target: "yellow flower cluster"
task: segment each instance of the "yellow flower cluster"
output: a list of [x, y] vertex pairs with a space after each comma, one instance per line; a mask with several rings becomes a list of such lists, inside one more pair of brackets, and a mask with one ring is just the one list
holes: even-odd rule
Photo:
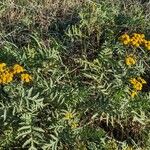
[[13, 79], [13, 73], [8, 69], [7, 68], [5, 63], [0, 63], [0, 84], [5, 84], [10, 83]]
[[70, 112], [66, 112], [64, 116], [65, 121], [66, 120], [70, 120], [74, 118], [74, 114]]
[[29, 74], [25, 73], [21, 74], [21, 81], [24, 82], [28, 83], [29, 82], [33, 79], [32, 78]]
[[29, 74], [23, 72], [26, 70], [21, 66], [19, 64], [15, 64], [15, 65], [11, 67], [6, 67], [8, 66], [4, 63], [0, 63], [0, 84], [7, 84], [13, 81], [15, 76], [21, 73], [21, 80], [24, 84], [25, 82], [29, 82], [33, 79], [32, 78]]
[[130, 39], [129, 35], [125, 33], [126, 34], [124, 34], [120, 37], [120, 41], [125, 45], [129, 44], [130, 43]]
[[141, 91], [144, 83], [145, 85], [147, 83], [143, 78], [139, 77], [136, 78], [132, 78], [129, 80], [133, 87], [133, 89], [131, 93], [131, 97], [133, 98], [137, 95], [138, 91]]
[[125, 58], [125, 61], [126, 65], [130, 66], [135, 64], [136, 62], [136, 61], [135, 57], [131, 54], [129, 55]]
[[74, 129], [78, 127], [78, 123], [79, 122], [75, 121], [75, 114], [71, 112], [66, 112], [64, 115], [64, 119], [68, 121], [69, 125], [71, 128], [72, 129]]
[[150, 41], [149, 41], [145, 39], [145, 35], [143, 34], [134, 33], [130, 36], [126, 33], [124, 34], [120, 37], [120, 41], [125, 45], [131, 45], [135, 47], [143, 46], [147, 49], [150, 50]]
[[18, 64], [15, 64], [13, 67], [13, 74], [16, 74], [24, 72], [24, 68]]

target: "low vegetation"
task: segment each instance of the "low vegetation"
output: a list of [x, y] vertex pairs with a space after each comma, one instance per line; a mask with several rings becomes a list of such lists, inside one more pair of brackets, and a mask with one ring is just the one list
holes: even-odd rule
[[0, 3], [0, 123], [0, 149], [25, 149], [34, 150], [38, 149], [47, 150], [150, 150], [150, 31], [150, 2], [145, 0], [50, 0], [1, 0]]

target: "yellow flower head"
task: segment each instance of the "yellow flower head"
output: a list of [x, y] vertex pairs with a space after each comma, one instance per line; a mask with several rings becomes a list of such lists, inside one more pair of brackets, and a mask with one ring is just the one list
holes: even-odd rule
[[143, 40], [145, 37], [145, 36], [146, 35], [142, 34], [140, 35]]
[[136, 84], [137, 81], [136, 78], [132, 78], [129, 80], [131, 84]]
[[126, 65], [130, 66], [135, 64], [136, 62], [135, 58], [131, 55], [130, 55], [126, 57], [125, 60]]
[[64, 118], [66, 120], [70, 120], [74, 118], [74, 114], [70, 112], [66, 112]]
[[13, 73], [16, 74], [24, 72], [24, 68], [18, 64], [15, 64], [13, 67]]
[[4, 63], [0, 63], [0, 72], [3, 72], [5, 70], [6, 64]]
[[137, 81], [133, 86], [134, 89], [138, 91], [141, 91], [143, 86], [142, 83], [141, 83]]
[[137, 47], [141, 46], [140, 45], [138, 42], [133, 46]]
[[130, 94], [133, 99], [136, 95], [137, 96], [138, 93], [136, 93], [138, 92], [133, 90]]
[[144, 44], [147, 50], [150, 50], [150, 41], [145, 41], [145, 43]]
[[130, 41], [131, 40], [125, 40], [122, 42], [124, 45], [128, 45]]
[[11, 72], [7, 70], [5, 71], [2, 73], [1, 72], [0, 79], [0, 83], [3, 84], [7, 84], [13, 81], [13, 73], [11, 73]]
[[[132, 78], [128, 81], [133, 85], [133, 89], [135, 90], [134, 92], [133, 90], [133, 95], [135, 95], [135, 92], [136, 91], [141, 91], [144, 83], [145, 85], [147, 83], [143, 78], [139, 77], [138, 76], [136, 80], [136, 78]], [[131, 95], [132, 95], [132, 94], [131, 93]]]
[[125, 45], [129, 44], [130, 43], [130, 39], [129, 35], [125, 33], [126, 34], [123, 34], [120, 38], [121, 42]]
[[29, 74], [25, 73], [23, 74], [21, 74], [21, 81], [24, 82], [28, 83], [29, 82], [33, 79], [32, 78]]

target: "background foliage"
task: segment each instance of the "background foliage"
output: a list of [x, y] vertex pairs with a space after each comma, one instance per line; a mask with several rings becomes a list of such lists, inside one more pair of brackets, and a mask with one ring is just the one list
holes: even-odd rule
[[[146, 38], [150, 40], [150, 2], [141, 0], [82, 0], [41, 0], [0, 0], [0, 62], [5, 62], [8, 66], [17, 63], [21, 64], [33, 76], [33, 81], [29, 84], [23, 84], [15, 82], [5, 85], [0, 85], [0, 145], [1, 149], [25, 149], [34, 150], [38, 149], [49, 150], [115, 150], [120, 149], [124, 150], [141, 149], [150, 149], [150, 82], [149, 51], [145, 51], [137, 50], [135, 53], [139, 60], [134, 67], [128, 68], [124, 61], [127, 53], [132, 52], [133, 48], [128, 48], [121, 44], [118, 39], [123, 33], [127, 32], [130, 34], [134, 32], [145, 34]], [[128, 92], [130, 87], [128, 79], [132, 76], [142, 76], [147, 82], [145, 89], [136, 97], [132, 99]]]

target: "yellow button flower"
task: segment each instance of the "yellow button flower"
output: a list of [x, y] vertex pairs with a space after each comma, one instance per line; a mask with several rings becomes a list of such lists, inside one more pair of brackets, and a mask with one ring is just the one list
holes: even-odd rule
[[135, 96], [137, 96], [138, 92], [137, 94], [137, 91], [132, 91], [130, 94], [133, 99]]
[[125, 45], [129, 44], [130, 42], [130, 40], [124, 40], [123, 43]]
[[137, 81], [133, 86], [134, 89], [138, 91], [141, 91], [143, 86], [142, 83], [141, 83]]
[[136, 78], [132, 78], [129, 80], [131, 84], [136, 84], [137, 81]]
[[124, 34], [120, 37], [120, 41], [125, 45], [129, 44], [130, 43], [130, 39], [129, 35], [125, 33], [126, 34]]
[[7, 79], [7, 83], [9, 83], [13, 81], [13, 74], [9, 73], [6, 77]]
[[24, 72], [24, 68], [18, 64], [15, 64], [13, 67], [13, 73], [15, 74]]
[[13, 81], [13, 74], [10, 72], [7, 71], [3, 72], [0, 76], [0, 83], [5, 84], [9, 83]]
[[5, 70], [6, 64], [4, 63], [0, 63], [0, 72], [3, 72]]
[[145, 37], [145, 36], [146, 35], [142, 34], [140, 35], [143, 40]]
[[143, 78], [139, 77], [138, 76], [136, 80], [136, 78], [132, 78], [128, 81], [133, 85], [133, 89], [134, 89], [131, 93], [131, 97], [135, 97], [133, 96], [137, 95], [137, 91], [141, 91], [143, 87], [144, 86], [142, 85], [147, 83]]
[[74, 118], [74, 117], [73, 113], [69, 112], [66, 112], [64, 118], [66, 120], [70, 120]]
[[135, 64], [136, 62], [135, 58], [131, 55], [130, 55], [126, 57], [125, 60], [126, 65], [130, 66]]
[[28, 83], [29, 82], [33, 79], [32, 78], [29, 74], [25, 73], [23, 74], [21, 74], [21, 81], [24, 82]]
[[145, 46], [147, 50], [150, 50], [150, 41], [147, 41], [147, 43], [145, 43]]
[[137, 43], [133, 46], [138, 47], [141, 45], [138, 43]]

